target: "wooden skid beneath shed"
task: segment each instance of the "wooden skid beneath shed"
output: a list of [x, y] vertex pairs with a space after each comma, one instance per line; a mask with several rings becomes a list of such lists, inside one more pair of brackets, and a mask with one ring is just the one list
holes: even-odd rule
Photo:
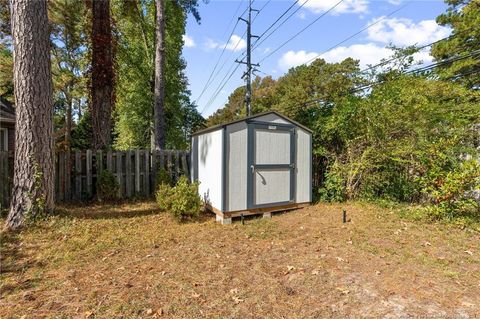
[[225, 219], [239, 217], [242, 215], [245, 216], [265, 214], [270, 213], [284, 211], [297, 209], [306, 207], [310, 205], [310, 203], [295, 203], [291, 204], [285, 205], [280, 206], [268, 207], [246, 210], [227, 212], [222, 212], [216, 208], [206, 204], [206, 208], [220, 217]]

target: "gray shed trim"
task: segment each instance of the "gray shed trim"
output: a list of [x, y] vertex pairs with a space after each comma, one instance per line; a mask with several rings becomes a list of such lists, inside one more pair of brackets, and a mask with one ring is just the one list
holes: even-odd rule
[[274, 114], [299, 127], [305, 130], [310, 133], [312, 133], [312, 130], [311, 130], [305, 126], [295, 121], [276, 111], [267, 111], [265, 112], [259, 113], [251, 116], [236, 120], [226, 123], [217, 125], [203, 129], [193, 133], [192, 136], [199, 135], [220, 129], [226, 126], [237, 123], [239, 122], [252, 120], [258, 117], [269, 114]]

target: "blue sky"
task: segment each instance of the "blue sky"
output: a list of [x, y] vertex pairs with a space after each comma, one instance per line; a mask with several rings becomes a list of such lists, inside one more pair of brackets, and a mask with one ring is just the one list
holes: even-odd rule
[[[435, 24], [435, 18], [447, 8], [442, 0], [411, 1], [401, 0], [344, 0], [328, 13], [324, 13], [337, 4], [340, 0], [299, 0], [297, 4], [283, 17], [282, 21], [297, 9], [299, 10], [252, 52], [252, 62], [262, 61], [259, 76], [271, 75], [276, 78], [282, 75], [291, 67], [310, 61], [319, 55], [329, 62], [338, 62], [349, 56], [360, 60], [361, 67], [378, 63], [381, 59], [390, 56], [391, 52], [385, 47], [391, 43], [397, 46], [424, 45], [450, 35], [450, 29]], [[228, 81], [224, 80], [237, 65], [233, 61], [245, 51], [246, 43], [241, 37], [247, 27], [240, 20], [229, 39], [236, 22], [235, 12], [242, 13], [248, 5], [248, 0], [236, 1], [226, 1], [211, 0], [206, 4], [201, 2], [199, 9], [202, 21], [199, 25], [191, 16], [188, 20], [183, 55], [187, 62], [186, 72], [192, 93], [192, 100], [196, 100], [199, 110], [206, 117], [219, 108], [223, 107], [229, 94], [237, 87], [244, 83], [241, 76], [246, 67], [240, 66]], [[260, 35], [285, 11], [293, 4], [294, 0], [255, 0], [252, 7], [258, 9], [263, 8], [252, 24], [252, 34]], [[297, 37], [268, 57], [263, 59], [283, 43], [322, 14], [326, 14]], [[335, 48], [328, 50], [338, 43], [378, 20], [379, 21], [367, 30]], [[210, 82], [200, 99], [198, 99], [213, 69], [225, 47], [224, 53]], [[416, 58], [426, 63], [432, 60], [427, 51], [416, 54]], [[389, 16], [396, 9], [401, 9], [393, 15]]]

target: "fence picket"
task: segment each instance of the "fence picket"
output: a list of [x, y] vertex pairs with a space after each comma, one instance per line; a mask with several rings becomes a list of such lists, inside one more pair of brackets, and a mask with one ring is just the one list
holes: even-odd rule
[[117, 180], [119, 187], [119, 197], [122, 197], [123, 195], [123, 187], [122, 160], [122, 152], [116, 152], [116, 174]]
[[140, 194], [140, 181], [141, 177], [140, 174], [140, 152], [137, 148], [135, 151], [135, 194]]
[[56, 198], [60, 201], [64, 201], [66, 199], [64, 198], [65, 194], [65, 154], [64, 152], [60, 152], [57, 157], [58, 159], [58, 170], [56, 176], [58, 176], [58, 190]]
[[188, 153], [186, 152], [184, 152], [182, 156], [182, 160], [183, 172], [188, 179], [189, 177], [189, 169], [187, 161], [187, 157]]
[[126, 191], [126, 195], [127, 197], [131, 197], [132, 195], [132, 167], [131, 163], [132, 153], [131, 151], [127, 151], [126, 154], [126, 160], [125, 177]]
[[86, 191], [88, 196], [90, 196], [93, 194], [92, 183], [92, 150], [87, 150], [86, 153], [86, 171], [87, 181], [86, 183], [87, 189]]
[[73, 199], [80, 200], [81, 198], [81, 153], [78, 149], [75, 153], [75, 198]]
[[147, 150], [145, 150], [144, 153], [145, 166], [144, 177], [144, 195], [147, 196], [150, 194], [150, 152]]
[[167, 163], [166, 168], [170, 175], [170, 176], [174, 178], [172, 170], [172, 151], [166, 151], [167, 155]]
[[71, 192], [72, 186], [72, 180], [71, 176], [72, 166], [71, 152], [72, 151], [68, 150], [63, 154], [64, 156], [65, 165], [64, 168], [64, 199], [67, 200], [71, 200], [72, 198]]
[[98, 150], [96, 156], [96, 173], [97, 181], [103, 169], [103, 154], [102, 150]]
[[108, 151], [107, 154], [107, 170], [111, 173], [113, 174], [113, 168], [112, 155], [112, 151]]

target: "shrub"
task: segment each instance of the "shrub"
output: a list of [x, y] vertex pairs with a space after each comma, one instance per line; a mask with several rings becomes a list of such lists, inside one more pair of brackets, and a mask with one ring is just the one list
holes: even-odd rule
[[168, 171], [163, 168], [159, 168], [156, 175], [156, 183], [157, 187], [163, 184], [168, 185], [173, 187], [174, 186], [174, 182], [171, 175]]
[[475, 160], [470, 160], [461, 163], [458, 167], [449, 172], [444, 175], [436, 176], [425, 189], [425, 191], [431, 199], [434, 205], [428, 207], [427, 210], [432, 217], [438, 219], [451, 219], [468, 215], [476, 218], [480, 218], [480, 204], [477, 199], [473, 198], [474, 191], [480, 191], [480, 164]]
[[160, 184], [157, 188], [156, 195], [155, 193], [156, 199], [156, 201], [160, 208], [160, 209], [164, 211], [169, 211], [170, 207], [171, 196], [173, 192], [173, 188], [170, 185], [166, 184]]
[[175, 217], [177, 220], [182, 221], [190, 218], [194, 218], [198, 216], [202, 206], [202, 202], [200, 197], [198, 194], [198, 182], [191, 183], [190, 184], [186, 176], [181, 176], [174, 188], [167, 184], [160, 184], [156, 193], [156, 200], [160, 208], [166, 211]]
[[99, 201], [110, 201], [114, 200], [118, 198], [119, 185], [114, 175], [110, 171], [106, 170], [102, 170], [97, 180], [97, 197]]
[[336, 164], [335, 163], [325, 175], [325, 179], [324, 186], [318, 190], [320, 200], [332, 202], [335, 201], [341, 202], [346, 200], [346, 192], [345, 181], [340, 172]]

